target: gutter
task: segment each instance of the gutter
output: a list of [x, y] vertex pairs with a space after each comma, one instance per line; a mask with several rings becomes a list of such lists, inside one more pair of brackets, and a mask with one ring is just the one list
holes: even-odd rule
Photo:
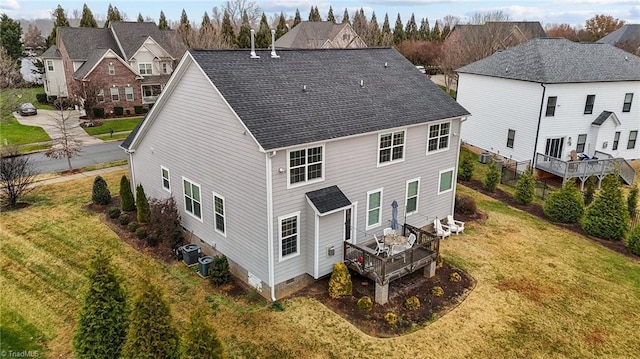
[[539, 84], [543, 87], [543, 91], [540, 105], [539, 116], [537, 126], [535, 139], [534, 144], [533, 154], [532, 161], [532, 166], [531, 164], [532, 169], [535, 168], [536, 155], [537, 143], [539, 139], [539, 133], [541, 124], [541, 120], [546, 89], [546, 88], [543, 83]]

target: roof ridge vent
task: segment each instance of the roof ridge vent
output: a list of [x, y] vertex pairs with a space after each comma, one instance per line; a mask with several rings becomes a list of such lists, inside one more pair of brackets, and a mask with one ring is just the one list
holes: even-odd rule
[[271, 29], [272, 45], [271, 58], [278, 58], [280, 57], [276, 54], [275, 45], [275, 30], [273, 29]]
[[251, 42], [251, 49], [250, 58], [255, 59], [260, 58], [257, 54], [256, 56], [255, 47], [255, 33], [254, 29], [252, 29], [250, 30]]

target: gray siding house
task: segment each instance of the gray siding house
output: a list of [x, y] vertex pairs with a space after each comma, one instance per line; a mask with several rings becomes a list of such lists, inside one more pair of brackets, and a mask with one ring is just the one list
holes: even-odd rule
[[265, 51], [253, 59], [248, 50], [190, 50], [185, 54], [154, 107], [121, 146], [128, 152], [133, 185], [143, 184], [148, 197], [161, 198], [173, 195], [181, 212], [183, 226], [192, 242], [199, 243], [205, 252], [220, 252], [229, 259], [233, 272], [270, 299], [278, 299], [331, 272], [333, 264], [343, 260], [342, 241], [357, 243], [381, 234], [391, 221], [393, 200], [399, 203], [398, 220], [419, 227], [432, 223], [435, 217], [442, 218], [453, 211], [461, 122], [469, 114], [421, 73], [395, 49], [360, 49], [280, 50], [275, 57]]

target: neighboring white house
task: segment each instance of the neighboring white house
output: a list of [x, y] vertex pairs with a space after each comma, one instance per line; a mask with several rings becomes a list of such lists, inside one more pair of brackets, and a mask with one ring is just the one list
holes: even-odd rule
[[257, 288], [265, 297], [276, 299], [295, 291], [314, 279], [331, 273], [333, 264], [343, 260], [343, 242], [358, 243], [382, 234], [392, 219], [392, 201], [398, 201], [398, 221], [421, 227], [453, 212], [461, 120], [469, 113], [442, 91], [394, 49], [365, 49], [278, 50], [279, 57], [271, 57], [268, 52], [258, 52], [259, 58], [252, 58], [248, 50], [190, 50], [185, 54], [156, 104], [141, 123], [121, 145], [129, 154], [132, 185], [142, 184], [148, 197], [159, 198], [174, 196], [182, 215], [182, 224], [192, 241], [226, 255], [235, 274]]
[[640, 125], [640, 58], [607, 44], [582, 44], [563, 39], [539, 38], [500, 52], [459, 69], [457, 101], [473, 114], [472, 119], [463, 123], [462, 141], [514, 160], [537, 163], [536, 154], [541, 154], [564, 161], [570, 160], [571, 150], [593, 157], [598, 151], [614, 158], [640, 159], [640, 144], [638, 140]]
[[68, 93], [61, 53], [56, 45], [51, 45], [40, 57], [43, 62], [45, 74], [43, 78], [44, 89], [47, 96], [64, 97], [68, 97]]
[[336, 24], [330, 21], [305, 21], [300, 23], [275, 41], [276, 48], [281, 49], [289, 48], [293, 49], [312, 48], [362, 48], [367, 46], [363, 39], [357, 34], [349, 23]]

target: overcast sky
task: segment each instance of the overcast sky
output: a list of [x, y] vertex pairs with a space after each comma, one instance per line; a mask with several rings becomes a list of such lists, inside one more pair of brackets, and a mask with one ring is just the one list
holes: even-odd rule
[[[597, 14], [607, 14], [631, 23], [640, 23], [640, 0], [541, 0], [537, 1], [433, 0], [380, 0], [358, 1], [318, 1], [296, 0], [256, 0], [257, 5], [269, 16], [282, 11], [287, 15], [293, 15], [296, 8], [300, 9], [303, 20], [307, 19], [310, 7], [317, 6], [323, 18], [327, 15], [329, 5], [333, 6], [334, 12], [337, 16], [342, 16], [344, 9], [348, 8], [350, 14], [362, 7], [369, 19], [373, 10], [381, 23], [385, 13], [389, 14], [392, 27], [399, 12], [404, 24], [409, 20], [411, 13], [415, 13], [417, 22], [421, 17], [427, 17], [432, 27], [436, 19], [440, 19], [447, 15], [453, 15], [461, 18], [463, 22], [474, 13], [501, 10], [513, 20], [541, 21], [543, 25], [551, 23], [568, 23], [574, 25], [584, 25], [585, 20]], [[169, 20], [179, 20], [182, 9], [186, 10], [190, 20], [199, 23], [205, 10], [211, 15], [211, 9], [222, 4], [224, 0], [202, 0], [180, 1], [170, 0], [94, 1], [58, 0], [0, 0], [0, 11], [15, 19], [49, 18], [51, 12], [60, 3], [68, 15], [75, 9], [82, 9], [83, 3], [87, 4], [94, 14], [105, 16], [109, 3], [115, 6], [131, 20], [135, 20], [139, 12], [157, 21], [161, 9]]]

